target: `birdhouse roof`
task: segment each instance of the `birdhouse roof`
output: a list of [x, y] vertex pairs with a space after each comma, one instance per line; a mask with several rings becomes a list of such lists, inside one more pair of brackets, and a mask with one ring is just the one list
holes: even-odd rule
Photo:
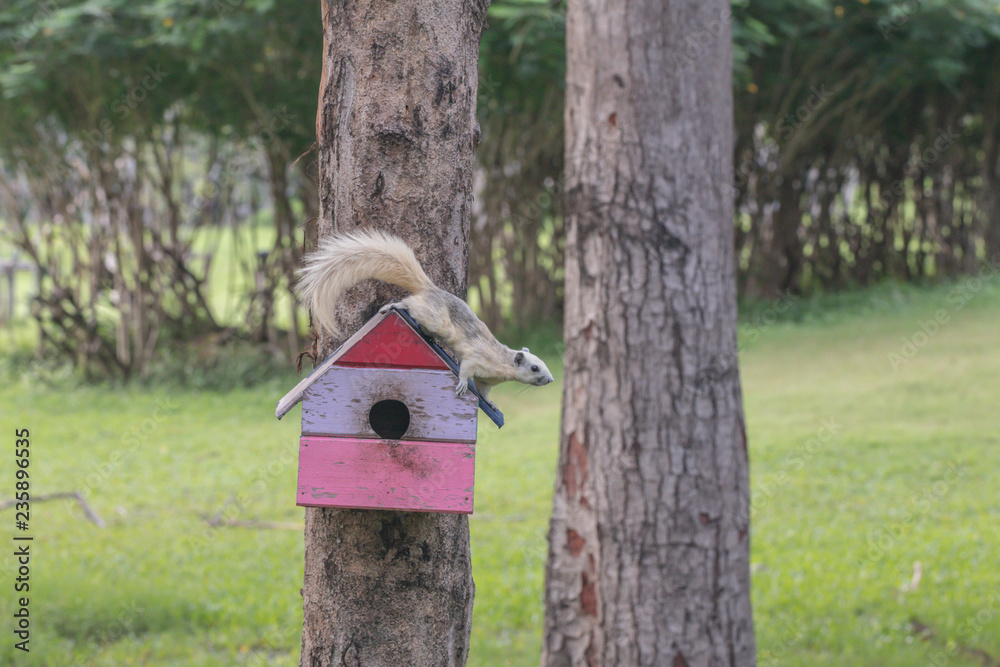
[[[406, 310], [394, 306], [384, 313], [378, 313], [372, 318], [278, 402], [275, 414], [279, 420], [300, 401], [308, 388], [334, 366], [371, 367], [437, 368], [450, 371], [457, 377], [459, 373], [459, 366], [433, 339], [423, 332]], [[482, 396], [471, 380], [468, 389], [477, 397], [479, 408], [500, 428], [504, 423], [504, 415]]]

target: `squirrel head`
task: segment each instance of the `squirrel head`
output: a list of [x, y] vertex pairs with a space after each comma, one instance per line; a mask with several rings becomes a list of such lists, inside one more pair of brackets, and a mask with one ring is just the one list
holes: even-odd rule
[[550, 383], [554, 379], [550, 371], [541, 359], [531, 353], [526, 346], [519, 351], [515, 352], [513, 360], [516, 380], [525, 384], [540, 386]]

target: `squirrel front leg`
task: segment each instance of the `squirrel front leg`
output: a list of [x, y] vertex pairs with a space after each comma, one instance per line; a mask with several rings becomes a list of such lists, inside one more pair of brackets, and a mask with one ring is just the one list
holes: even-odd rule
[[471, 370], [468, 364], [464, 361], [460, 364], [459, 375], [459, 381], [456, 387], [456, 396], [461, 396], [465, 394], [469, 387], [469, 381], [472, 376]]

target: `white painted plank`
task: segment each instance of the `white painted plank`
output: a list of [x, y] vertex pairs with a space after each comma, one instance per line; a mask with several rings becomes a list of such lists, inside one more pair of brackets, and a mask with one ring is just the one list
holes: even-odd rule
[[476, 438], [477, 400], [469, 391], [462, 398], [454, 395], [457, 379], [453, 373], [445, 370], [336, 367], [330, 368], [306, 390], [303, 399], [302, 435], [318, 435], [366, 438], [379, 438], [368, 423], [371, 406], [382, 400], [397, 400], [406, 405], [410, 413], [410, 423], [403, 439], [456, 442], [474, 442]]

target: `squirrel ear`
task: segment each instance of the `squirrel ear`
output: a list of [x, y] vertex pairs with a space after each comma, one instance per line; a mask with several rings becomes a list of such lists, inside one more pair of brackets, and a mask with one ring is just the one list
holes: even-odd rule
[[523, 352], [527, 353], [529, 352], [529, 348], [527, 347], [523, 347], [522, 350]]
[[517, 352], [515, 355], [514, 359], [515, 365], [519, 366], [523, 363], [524, 359], [524, 353], [522, 352]]

